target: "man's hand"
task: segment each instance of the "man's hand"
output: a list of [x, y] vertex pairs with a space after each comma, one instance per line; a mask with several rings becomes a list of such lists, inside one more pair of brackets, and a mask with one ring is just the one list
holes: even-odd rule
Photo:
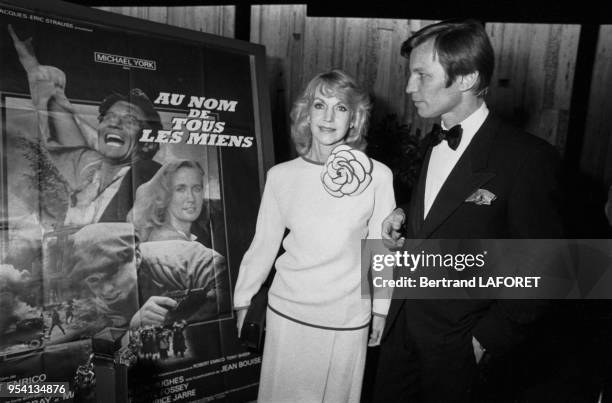
[[9, 23], [8, 30], [21, 63], [27, 74], [31, 94], [34, 105], [47, 109], [46, 104], [51, 97], [56, 97], [55, 102], [63, 109], [70, 112], [74, 112], [74, 109], [66, 97], [64, 91], [66, 84], [66, 77], [63, 71], [56, 67], [52, 66], [41, 65], [34, 54], [30, 39], [23, 41], [19, 39], [12, 26]]
[[607, 204], [606, 202], [605, 209], [605, 213], [608, 219], [609, 224], [612, 226], [612, 186], [610, 186], [609, 190]]
[[248, 310], [247, 308], [243, 308], [245, 309], [240, 309], [236, 311], [237, 323], [237, 329], [238, 337], [240, 337], [243, 324]]
[[475, 359], [477, 364], [480, 363], [481, 360], [485, 352], [485, 350], [479, 342], [473, 335], [472, 337], [472, 342]]
[[[27, 75], [32, 103], [38, 111], [44, 111], [50, 114], [49, 119], [38, 119], [38, 128], [40, 136], [45, 142], [45, 147], [51, 146], [47, 141], [53, 137], [53, 141], [74, 147], [82, 145], [84, 138], [86, 143], [90, 142], [89, 137], [94, 139], [90, 141], [97, 146], [98, 140], [97, 131], [90, 128], [87, 123], [78, 121], [74, 107], [65, 95], [66, 79], [65, 73], [57, 67], [41, 65], [35, 56], [31, 41], [31, 38], [21, 41], [9, 23], [8, 30], [20, 61]], [[52, 125], [56, 130], [51, 130]]]
[[151, 296], [133, 317], [130, 322], [130, 328], [135, 329], [143, 326], [150, 325], [157, 326], [162, 325], [169, 310], [174, 309], [178, 304], [174, 299], [163, 296]]
[[368, 343], [368, 347], [372, 347], [380, 345], [381, 339], [385, 324], [386, 318], [376, 315], [372, 315], [372, 322], [371, 331]]
[[401, 235], [400, 231], [406, 217], [404, 212], [401, 208], [397, 208], [387, 217], [386, 217], [382, 224], [381, 232], [381, 236], [383, 240], [383, 244], [389, 249], [402, 247], [405, 239]]

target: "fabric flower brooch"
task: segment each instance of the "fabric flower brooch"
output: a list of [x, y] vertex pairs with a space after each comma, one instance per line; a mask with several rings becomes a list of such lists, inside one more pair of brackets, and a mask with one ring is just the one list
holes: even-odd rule
[[371, 175], [373, 167], [372, 161], [366, 154], [347, 145], [339, 145], [333, 149], [324, 166], [324, 169], [321, 175], [321, 179], [325, 190], [331, 195], [339, 198], [345, 196], [354, 196], [358, 195], [364, 191], [372, 181]]

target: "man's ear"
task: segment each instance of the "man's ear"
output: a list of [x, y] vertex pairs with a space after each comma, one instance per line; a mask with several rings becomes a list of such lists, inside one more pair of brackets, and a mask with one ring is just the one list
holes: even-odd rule
[[469, 91], [473, 89], [477, 84], [478, 83], [479, 73], [477, 71], [464, 75], [458, 77], [458, 82], [460, 90], [466, 92], [464, 91]]

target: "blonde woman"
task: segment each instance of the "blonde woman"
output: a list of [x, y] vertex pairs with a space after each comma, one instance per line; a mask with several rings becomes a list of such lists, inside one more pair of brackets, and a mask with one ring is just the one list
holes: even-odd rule
[[[258, 290], [274, 264], [277, 272], [269, 292], [265, 343], [258, 399], [263, 402], [358, 402], [360, 398], [369, 326], [372, 322], [369, 345], [379, 344], [388, 305], [387, 300], [371, 300], [361, 296], [360, 240], [366, 238], [380, 238], [381, 221], [395, 208], [391, 171], [384, 165], [367, 157], [363, 152], [371, 103], [367, 94], [350, 76], [338, 69], [314, 76], [294, 105], [292, 112], [292, 136], [300, 157], [270, 169], [260, 207], [254, 239], [242, 261], [235, 291], [234, 308], [237, 312], [237, 324], [239, 333], [251, 299]], [[274, 262], [282, 241], [285, 252]], [[286, 228], [289, 234], [283, 239]]]

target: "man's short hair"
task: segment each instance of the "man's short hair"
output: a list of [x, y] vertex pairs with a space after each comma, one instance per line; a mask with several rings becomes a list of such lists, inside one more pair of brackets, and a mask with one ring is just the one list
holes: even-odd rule
[[452, 20], [447, 20], [423, 28], [415, 33], [402, 44], [401, 55], [408, 58], [412, 49], [428, 41], [433, 39], [434, 51], [447, 76], [447, 86], [451, 85], [457, 77], [467, 75], [474, 72], [478, 72], [478, 80], [472, 89], [475, 94], [481, 97], [485, 95], [490, 83], [494, 67], [494, 52], [488, 36], [482, 24], [475, 20], [456, 21]]
[[[143, 129], [150, 129], [155, 131], [163, 129], [160, 116], [148, 96], [141, 89], [134, 88], [127, 94], [123, 94], [114, 92], [105, 98], [99, 106], [99, 120], [101, 121], [109, 109], [116, 103], [120, 101], [124, 101], [137, 106], [141, 109], [145, 116], [144, 126]], [[137, 142], [137, 150], [138, 156], [142, 159], [151, 159], [159, 149], [159, 143], [145, 143]]]

